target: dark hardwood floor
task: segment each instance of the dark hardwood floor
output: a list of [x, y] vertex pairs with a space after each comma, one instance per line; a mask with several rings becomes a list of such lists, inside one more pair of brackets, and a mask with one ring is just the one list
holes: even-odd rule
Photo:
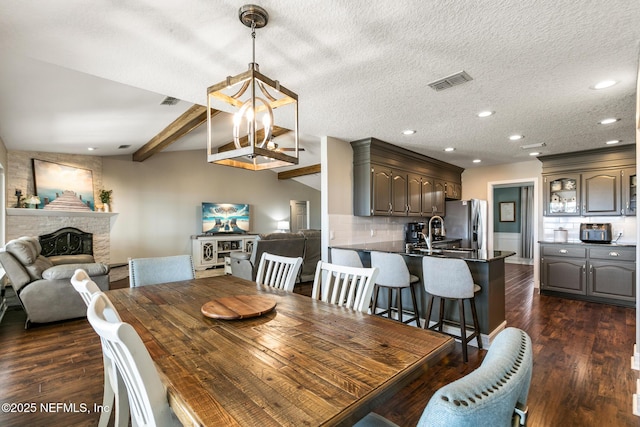
[[[635, 332], [635, 313], [633, 309], [541, 296], [533, 288], [532, 267], [506, 264], [507, 325], [521, 328], [528, 332], [534, 344], [534, 370], [529, 396], [529, 426], [639, 426], [640, 418], [632, 415], [632, 395], [635, 391], [638, 374], [630, 368]], [[4, 404], [0, 413], [0, 426], [93, 426], [97, 424], [98, 414], [94, 412], [94, 404], [101, 404], [103, 374], [100, 341], [84, 319], [23, 329], [25, 317], [21, 310], [10, 310], [0, 325], [0, 404], [9, 403], [9, 412]], [[376, 411], [402, 426], [415, 426], [432, 393], [440, 387], [465, 375], [478, 367], [487, 351], [469, 350], [469, 364], [462, 363], [461, 344], [456, 344], [455, 350], [431, 370], [405, 388], [394, 398], [379, 407]], [[297, 291], [308, 294], [309, 286], [300, 286]]]

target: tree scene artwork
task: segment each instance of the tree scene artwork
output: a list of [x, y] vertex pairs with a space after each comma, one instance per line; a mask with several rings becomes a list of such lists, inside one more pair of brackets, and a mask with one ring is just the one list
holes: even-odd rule
[[53, 210], [95, 210], [93, 187], [93, 178], [91, 170], [36, 159], [32, 159], [33, 165], [35, 188], [36, 193], [40, 200], [38, 208]]

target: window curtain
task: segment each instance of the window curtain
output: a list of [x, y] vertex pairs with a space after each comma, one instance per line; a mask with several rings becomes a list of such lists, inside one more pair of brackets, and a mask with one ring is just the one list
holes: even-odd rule
[[533, 250], [534, 246], [533, 237], [533, 209], [534, 201], [533, 186], [525, 186], [521, 188], [521, 243], [521, 258], [533, 258]]

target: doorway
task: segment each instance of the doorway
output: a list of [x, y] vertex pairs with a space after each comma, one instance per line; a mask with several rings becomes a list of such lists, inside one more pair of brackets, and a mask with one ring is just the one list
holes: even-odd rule
[[[533, 182], [527, 182], [515, 184], [504, 184], [493, 186], [493, 202], [495, 214], [493, 218], [493, 234], [494, 250], [511, 251], [517, 254], [507, 258], [504, 262], [527, 265], [533, 265], [533, 251], [534, 247], [533, 230], [533, 221], [534, 217], [533, 206]], [[504, 212], [505, 208], [514, 215], [505, 217]]]
[[290, 200], [290, 226], [291, 232], [297, 232], [301, 230], [310, 228], [309, 215], [309, 201], [302, 201]]
[[[530, 201], [532, 200], [530, 211], [530, 217], [526, 218], [530, 223], [532, 234], [531, 243], [533, 247], [531, 258], [527, 258], [527, 263], [533, 265], [534, 287], [538, 289], [540, 285], [539, 278], [539, 245], [536, 244], [539, 238], [539, 217], [541, 210], [540, 206], [541, 200], [539, 177], [528, 178], [488, 182], [487, 187], [488, 208], [489, 212], [488, 219], [488, 237], [489, 247], [493, 250], [502, 248], [496, 247], [494, 224], [496, 217], [500, 215], [499, 205], [494, 202], [494, 190], [498, 188], [531, 186]], [[513, 262], [508, 258], [514, 258], [509, 256], [504, 262]], [[517, 257], [512, 261], [518, 261]], [[518, 255], [518, 251], [515, 251]]]

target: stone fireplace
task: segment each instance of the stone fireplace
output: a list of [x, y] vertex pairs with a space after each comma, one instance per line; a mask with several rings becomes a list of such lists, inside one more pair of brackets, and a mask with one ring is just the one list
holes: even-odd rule
[[6, 219], [6, 241], [23, 236], [38, 236], [50, 233], [64, 227], [74, 227], [86, 232], [93, 234], [93, 250], [95, 261], [110, 264], [110, 235], [111, 221], [118, 213], [110, 213], [87, 211], [57, 211], [30, 209], [8, 208]]

